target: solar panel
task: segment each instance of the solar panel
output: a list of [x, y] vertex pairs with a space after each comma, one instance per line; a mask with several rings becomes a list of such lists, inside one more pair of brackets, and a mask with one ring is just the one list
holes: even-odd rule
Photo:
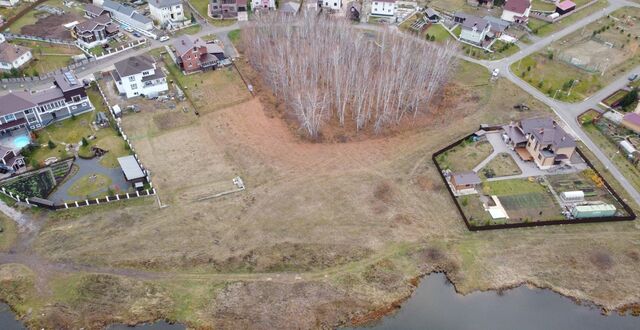
[[76, 85], [77, 83], [76, 79], [72, 73], [68, 71], [66, 72], [64, 72], [64, 76], [65, 76], [70, 85]]

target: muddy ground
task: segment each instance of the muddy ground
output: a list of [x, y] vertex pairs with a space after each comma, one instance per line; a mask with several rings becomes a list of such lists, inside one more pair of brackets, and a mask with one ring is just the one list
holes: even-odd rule
[[23, 26], [20, 31], [21, 34], [36, 36], [46, 38], [51, 38], [72, 40], [73, 39], [69, 30], [62, 25], [72, 22], [85, 20], [82, 17], [74, 13], [66, 13], [61, 15], [50, 15], [39, 19], [35, 24]]

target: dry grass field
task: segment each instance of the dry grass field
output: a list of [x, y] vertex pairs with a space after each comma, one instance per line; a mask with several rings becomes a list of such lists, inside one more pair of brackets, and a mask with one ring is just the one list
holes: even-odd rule
[[[525, 102], [532, 108], [528, 116], [550, 112], [503, 78], [490, 85], [488, 72], [474, 64], [461, 64], [456, 77], [446, 91], [445, 112], [428, 128], [418, 127], [376, 138], [344, 143], [313, 143], [302, 140], [260, 97], [199, 115], [174, 110], [148, 111], [123, 116], [123, 124], [145, 166], [150, 169], [163, 209], [156, 200], [146, 199], [61, 212], [31, 214], [43, 229], [33, 238], [28, 257], [0, 254], [1, 263], [20, 262], [26, 266], [0, 266], [0, 294], [35, 328], [83, 327], [96, 329], [109, 322], [132, 323], [164, 318], [203, 328], [319, 328], [365, 320], [412, 292], [415, 277], [434, 270], [446, 271], [461, 292], [503, 287], [525, 282], [546, 287], [611, 307], [638, 301], [640, 278], [636, 270], [640, 264], [639, 231], [635, 223], [585, 225], [470, 233], [464, 227], [432, 163], [432, 153], [478, 127], [479, 123], [507, 122], [523, 115], [511, 109], [515, 103]], [[197, 201], [201, 197], [228, 190], [235, 175], [242, 177], [248, 190], [216, 199]], [[180, 125], [159, 127], [163, 115]]]

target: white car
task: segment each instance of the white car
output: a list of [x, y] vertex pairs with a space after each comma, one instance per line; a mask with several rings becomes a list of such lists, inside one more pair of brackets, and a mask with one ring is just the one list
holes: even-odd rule
[[500, 71], [498, 70], [500, 69], [496, 68], [492, 71], [492, 76], [495, 77], [497, 77], [498, 76]]
[[125, 31], [130, 32], [130, 33], [134, 31], [131, 27], [125, 27]]
[[159, 39], [160, 42], [163, 42], [168, 40], [171, 38], [168, 36], [161, 36]]

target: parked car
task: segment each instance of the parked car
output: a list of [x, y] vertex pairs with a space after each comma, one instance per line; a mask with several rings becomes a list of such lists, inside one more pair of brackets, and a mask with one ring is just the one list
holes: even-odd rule
[[168, 40], [171, 38], [168, 36], [161, 36], [159, 39], [160, 42], [163, 42]]
[[137, 32], [134, 31], [133, 33], [133, 37], [134, 36], [138, 38], [142, 36]]
[[500, 71], [498, 70], [500, 69], [496, 68], [492, 71], [492, 76], [495, 77], [497, 77], [498, 76]]
[[629, 81], [635, 81], [638, 77], [639, 75], [635, 73], [633, 74], [631, 74], [628, 78]]
[[125, 29], [124, 30], [128, 32], [132, 32], [134, 31], [131, 27], [127, 26], [123, 28]]

